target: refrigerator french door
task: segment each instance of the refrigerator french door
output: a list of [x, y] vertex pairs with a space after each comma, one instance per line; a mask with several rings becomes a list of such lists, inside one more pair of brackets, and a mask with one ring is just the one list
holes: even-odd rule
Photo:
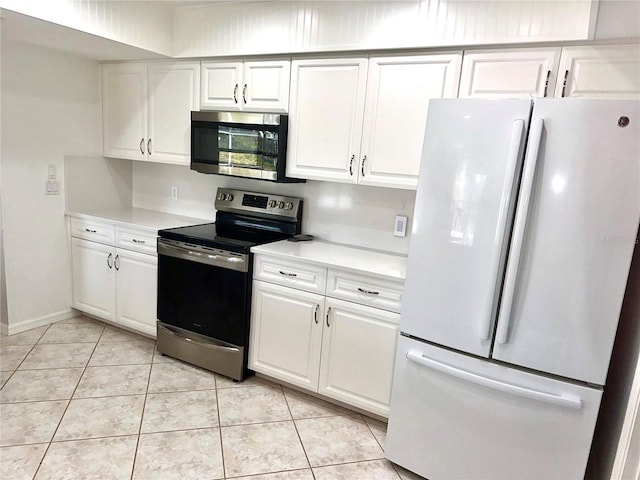
[[539, 99], [532, 107], [529, 100], [435, 100], [430, 103], [407, 271], [386, 450], [387, 458], [431, 479], [580, 479], [584, 474], [634, 247], [640, 214], [640, 107], [637, 101], [566, 99]]

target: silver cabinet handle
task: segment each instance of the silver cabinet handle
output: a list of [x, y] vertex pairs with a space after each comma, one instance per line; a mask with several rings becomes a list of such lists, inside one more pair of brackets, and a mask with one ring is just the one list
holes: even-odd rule
[[569, 72], [569, 70], [565, 70], [562, 92], [561, 97], [565, 97], [567, 81]]
[[288, 273], [283, 271], [279, 271], [279, 275], [280, 274], [284, 276], [293, 277], [297, 277], [297, 274], [295, 273]]
[[143, 153], [143, 156], [145, 152], [144, 151], [144, 138], [142, 138], [140, 142], [139, 147], [142, 155]]
[[151, 149], [151, 139], [149, 138], [147, 142], [147, 151], [150, 156], [152, 154]]
[[120, 264], [119, 259], [119, 255], [116, 255], [115, 259], [114, 264], [116, 270], [119, 271]]
[[319, 324], [318, 319], [319, 304], [316, 304], [314, 312], [314, 318], [315, 324]]
[[371, 291], [363, 289], [359, 287], [357, 289], [359, 292], [371, 295], [379, 295], [379, 292], [375, 291]]
[[238, 103], [237, 98], [238, 84], [236, 83], [234, 87], [233, 95], [234, 101], [236, 104]]
[[329, 319], [331, 310], [332, 307], [328, 307], [325, 318], [327, 327], [330, 327]]
[[364, 178], [365, 175], [365, 163], [367, 159], [367, 156], [365, 155], [362, 160], [361, 169], [361, 173]]
[[247, 104], [246, 96], [247, 88], [247, 84], [245, 83], [243, 87], [243, 91], [242, 95], [243, 95], [244, 104]]
[[85, 231], [89, 233], [97, 233], [97, 231], [96, 230], [88, 229], [90, 228], [85, 228]]
[[355, 155], [352, 155], [350, 159], [349, 168], [350, 177], [351, 176], [353, 176], [353, 168], [352, 170], [354, 159], [355, 159]]
[[144, 244], [147, 243], [143, 240], [138, 240], [134, 238], [132, 238], [132, 242], [138, 244]]
[[108, 257], [107, 258], [107, 264], [110, 270], [113, 266], [112, 259], [113, 258], [112, 253], [109, 253]]
[[551, 72], [551, 70], [548, 70], [546, 77], [544, 90], [543, 97], [547, 97], [548, 86]]

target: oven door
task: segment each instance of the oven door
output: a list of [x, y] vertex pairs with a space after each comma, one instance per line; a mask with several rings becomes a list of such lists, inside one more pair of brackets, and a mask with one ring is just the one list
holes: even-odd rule
[[274, 181], [278, 180], [278, 161], [284, 162], [284, 154], [283, 129], [281, 124], [262, 124], [266, 121], [275, 122], [271, 117], [282, 117], [277, 115], [269, 115], [222, 112], [192, 112], [191, 133], [191, 169], [204, 173], [222, 174], [270, 180]]
[[245, 346], [248, 334], [251, 275], [249, 265], [249, 255], [230, 252], [191, 245], [187, 246], [175, 241], [158, 239], [158, 281], [157, 310], [158, 318], [162, 323], [218, 340], [232, 345]]

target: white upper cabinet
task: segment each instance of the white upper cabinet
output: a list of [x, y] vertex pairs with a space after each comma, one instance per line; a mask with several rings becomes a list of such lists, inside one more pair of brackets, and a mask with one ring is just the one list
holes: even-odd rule
[[458, 97], [463, 98], [471, 97], [482, 98], [517, 98], [552, 97], [556, 79], [557, 68], [560, 56], [560, 48], [547, 48], [543, 49], [520, 49], [476, 51], [465, 52], [462, 67], [459, 92]]
[[323, 60], [293, 60], [292, 66], [291, 110], [287, 168], [287, 175], [293, 177], [399, 188], [416, 188], [429, 98], [456, 97], [462, 52], [441, 55], [401, 56]]
[[190, 111], [199, 109], [199, 70], [200, 66], [198, 62], [174, 62], [170, 63], [142, 63], [102, 64], [103, 125], [103, 154], [109, 157], [188, 165], [190, 157]]
[[186, 63], [149, 63], [148, 68], [148, 132], [146, 149], [148, 160], [157, 162], [189, 165], [190, 159], [190, 111], [199, 109], [199, 88], [200, 82], [199, 65], [196, 61]]
[[137, 160], [146, 160], [147, 115], [146, 111], [147, 97], [147, 68], [145, 63], [127, 63], [125, 64], [102, 64], [103, 128], [103, 146], [104, 156]]
[[284, 113], [288, 112], [290, 74], [291, 64], [290, 60], [273, 60], [275, 61], [229, 62], [202, 62], [201, 69], [202, 81], [201, 108], [206, 109], [229, 111], [277, 112]]
[[555, 92], [555, 97], [580, 97], [626, 99], [640, 99], [640, 45], [631, 45], [602, 46], [594, 47], [567, 47], [562, 49], [558, 77]]
[[367, 72], [367, 58], [346, 58], [333, 60], [319, 59], [293, 60], [292, 71], [289, 128], [289, 141], [287, 153], [287, 176], [291, 177], [352, 183], [357, 183]]
[[369, 65], [364, 118], [358, 175], [358, 183], [386, 187], [398, 187], [416, 189], [417, 185], [429, 100], [433, 98], [456, 97], [460, 72], [461, 51], [453, 54], [392, 57], [373, 57], [369, 59]]

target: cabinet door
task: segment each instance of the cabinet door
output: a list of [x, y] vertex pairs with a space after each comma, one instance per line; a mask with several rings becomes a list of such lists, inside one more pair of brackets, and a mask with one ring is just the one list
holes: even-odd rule
[[115, 307], [114, 302], [114, 254], [111, 246], [72, 237], [71, 242], [72, 284], [72, 303], [73, 307], [90, 314], [108, 320], [114, 320]]
[[242, 106], [241, 102], [242, 76], [243, 62], [201, 62], [201, 107], [204, 109], [212, 109], [230, 111], [236, 111], [240, 110]]
[[616, 46], [582, 47], [568, 47], [562, 49], [556, 92], [556, 97], [580, 97], [624, 99], [640, 99], [640, 45], [618, 45]]
[[298, 386], [317, 391], [321, 343], [322, 339], [322, 316], [324, 309], [324, 296], [258, 281], [253, 281], [252, 312], [249, 357], [249, 368]]
[[288, 155], [286, 172], [289, 177], [356, 183], [360, 152], [367, 69], [367, 59], [363, 58], [353, 59], [321, 60], [293, 60], [292, 65]]
[[453, 53], [455, 54], [399, 57], [372, 57], [369, 61], [369, 67], [360, 164], [358, 170], [359, 184], [416, 189], [429, 101], [432, 98], [455, 97], [457, 92], [462, 52]]
[[115, 322], [129, 328], [151, 336], [156, 336], [157, 279], [157, 256], [145, 254], [122, 249], [116, 249], [116, 256], [114, 260], [114, 267], [116, 271], [115, 293], [116, 303], [116, 313]]
[[241, 93], [243, 110], [262, 112], [281, 112], [285, 114], [288, 110], [291, 61], [287, 60], [280, 61], [257, 61], [244, 63], [242, 92]]
[[399, 319], [399, 314], [329, 298], [326, 299], [325, 324], [323, 333], [319, 393], [383, 416], [388, 416]]
[[147, 68], [145, 63], [128, 63], [124, 64], [102, 64], [103, 130], [103, 152], [105, 156], [110, 157], [138, 160], [144, 160], [146, 156], [147, 116], [146, 106], [147, 102]]
[[186, 165], [190, 164], [190, 111], [199, 109], [200, 77], [200, 66], [198, 62], [185, 62], [181, 63], [149, 63], [148, 68], [148, 135], [146, 148], [149, 161]]
[[513, 98], [552, 97], [556, 78], [557, 67], [560, 55], [560, 48], [548, 48], [546, 49], [525, 49], [478, 51], [465, 52], [462, 67], [459, 94], [460, 98], [472, 97], [477, 98]]

